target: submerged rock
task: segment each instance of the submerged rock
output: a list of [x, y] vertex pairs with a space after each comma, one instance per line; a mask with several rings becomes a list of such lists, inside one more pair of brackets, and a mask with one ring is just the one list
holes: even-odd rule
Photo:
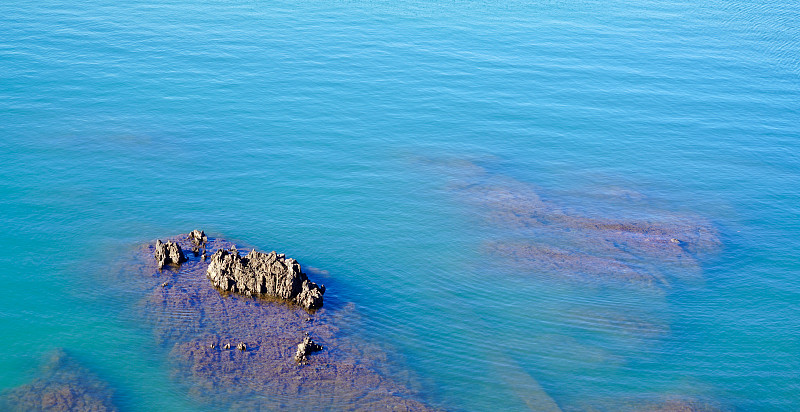
[[315, 352], [322, 351], [323, 347], [314, 342], [310, 337], [305, 337], [303, 341], [297, 346], [297, 350], [295, 354], [294, 358], [296, 362], [303, 362], [307, 360], [307, 356]]
[[163, 243], [160, 239], [156, 242], [154, 255], [160, 269], [167, 264], [179, 265], [187, 260], [181, 248], [177, 243], [170, 241]]
[[583, 411], [590, 410], [600, 412], [722, 412], [730, 409], [715, 402], [703, 399], [684, 396], [668, 395], [662, 395], [651, 399], [633, 398], [627, 398], [623, 397], [611, 399], [607, 399], [585, 400], [569, 408], [568, 411]]
[[559, 274], [563, 276], [586, 277], [635, 283], [641, 286], [649, 286], [665, 284], [665, 280], [656, 274], [647, 272], [627, 264], [617, 259], [600, 256], [533, 243], [511, 242], [506, 243], [497, 242], [486, 245], [486, 249], [493, 254], [510, 259], [516, 264], [542, 272]]
[[311, 282], [301, 270], [300, 266], [295, 260], [275, 252], [265, 253], [254, 250], [244, 257], [240, 256], [238, 250], [234, 248], [227, 250], [218, 250], [211, 257], [207, 272], [207, 276], [215, 287], [227, 291], [250, 295], [273, 297], [293, 301], [308, 310], [315, 309], [322, 307], [325, 288]]
[[117, 410], [112, 401], [113, 393], [109, 386], [81, 366], [74, 360], [67, 355], [65, 351], [59, 349], [54, 352], [47, 363], [42, 369], [41, 376], [30, 383], [10, 390], [0, 403], [3, 410], [14, 411], [72, 411], [109, 412]]
[[546, 273], [574, 279], [615, 282], [619, 284], [632, 283], [648, 287], [668, 288], [679, 282], [690, 283], [702, 281], [701, 261], [719, 251], [721, 243], [716, 230], [711, 223], [699, 217], [660, 211], [636, 210], [633, 216], [608, 212], [609, 208], [603, 205], [590, 209], [581, 204], [561, 204], [540, 195], [535, 186], [506, 176], [492, 173], [476, 165], [471, 164], [466, 175], [451, 186], [465, 201], [478, 207], [486, 225], [503, 229], [503, 235], [487, 240], [491, 254], [507, 258], [524, 273]]

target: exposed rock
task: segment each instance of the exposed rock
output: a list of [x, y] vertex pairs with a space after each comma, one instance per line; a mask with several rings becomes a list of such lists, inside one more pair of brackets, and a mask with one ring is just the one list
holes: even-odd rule
[[302, 291], [295, 297], [295, 301], [301, 306], [308, 309], [313, 309], [321, 307], [323, 303], [323, 295], [325, 291], [325, 285], [317, 286], [315, 283], [305, 280], [302, 285]]
[[250, 296], [264, 296], [278, 298], [293, 301], [308, 310], [320, 308], [323, 303], [324, 286], [320, 287], [308, 280], [307, 276], [302, 272], [299, 264], [294, 260], [276, 252], [264, 253], [253, 250], [244, 257], [240, 256], [238, 250], [232, 248], [228, 250], [217, 250], [211, 257], [207, 272], [207, 276], [217, 288]]
[[112, 401], [113, 392], [106, 383], [102, 381], [80, 366], [63, 351], [59, 349], [54, 352], [42, 371], [41, 376], [30, 383], [13, 389], [9, 391], [0, 405], [0, 409], [12, 411], [75, 411], [108, 412], [117, 410]]
[[306, 361], [309, 354], [320, 351], [324, 348], [323, 347], [314, 342], [310, 337], [305, 337], [303, 341], [297, 346], [297, 350], [294, 357], [295, 361], [300, 362]]
[[160, 239], [156, 242], [154, 255], [160, 269], [161, 268], [168, 264], [178, 265], [186, 261], [186, 259], [181, 248], [177, 243], [170, 241], [163, 243]]
[[205, 248], [208, 239], [204, 231], [195, 229], [188, 235], [188, 239], [192, 241], [194, 245]]
[[246, 351], [247, 349], [247, 347], [245, 343], [240, 343], [237, 345], [237, 349], [241, 351]]
[[223, 349], [227, 350], [230, 349], [230, 345], [231, 344], [227, 343], [223, 346]]

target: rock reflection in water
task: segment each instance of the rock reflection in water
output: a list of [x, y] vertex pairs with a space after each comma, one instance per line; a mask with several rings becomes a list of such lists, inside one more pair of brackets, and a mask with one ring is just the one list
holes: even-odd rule
[[[149, 245], [136, 252], [136, 263], [142, 276], [140, 280], [148, 283], [150, 292], [140, 305], [145, 317], [151, 321], [158, 341], [171, 347], [169, 356], [175, 367], [174, 376], [178, 382], [185, 382], [188, 391], [195, 397], [216, 407], [244, 410], [300, 409], [311, 406], [316, 409], [376, 410], [429, 410], [410, 389], [388, 377], [386, 353], [340, 331], [341, 323], [353, 309], [352, 305], [336, 308], [324, 307], [312, 314], [291, 303], [258, 299], [225, 293], [214, 288], [206, 275], [208, 264], [200, 259], [190, 259], [174, 270], [159, 271], [152, 255], [153, 246]], [[300, 364], [295, 359], [296, 347], [307, 335], [323, 346], [324, 350], [311, 354]], [[206, 247], [209, 253], [235, 245], [224, 240], [209, 238]], [[192, 247], [184, 235], [171, 239], [185, 248]]]

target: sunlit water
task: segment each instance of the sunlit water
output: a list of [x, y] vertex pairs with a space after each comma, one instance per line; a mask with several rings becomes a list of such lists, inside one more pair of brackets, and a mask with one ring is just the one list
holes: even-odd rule
[[[67, 2], [45, 1], [0, 3], [0, 282], [4, 288], [0, 306], [0, 390], [15, 387], [34, 379], [43, 356], [56, 347], [66, 348], [114, 388], [123, 410], [189, 410], [199, 406], [171, 377], [164, 354], [130, 306], [142, 297], [112, 289], [119, 262], [141, 243], [197, 228], [267, 250], [278, 250], [329, 273], [321, 279], [361, 313], [360, 334], [395, 351], [425, 402], [447, 410], [533, 409], [542, 391], [563, 410], [616, 409], [621, 403], [679, 397], [739, 410], [800, 410], [800, 290], [799, 271], [800, 6], [793, 2], [699, 1], [447, 2], [365, 1], [264, 2], [107, 1]], [[527, 242], [539, 234], [492, 220], [495, 210], [463, 186], [477, 185], [530, 189], [554, 207], [597, 218], [658, 220], [691, 219], [708, 223], [717, 233], [720, 248], [698, 257], [690, 279], [654, 288], [560, 276], [495, 255], [487, 245], [512, 239]], [[535, 241], [558, 246], [564, 240], [551, 233]], [[664, 263], [654, 258], [643, 263], [657, 268]], [[629, 328], [622, 318], [643, 322]]]

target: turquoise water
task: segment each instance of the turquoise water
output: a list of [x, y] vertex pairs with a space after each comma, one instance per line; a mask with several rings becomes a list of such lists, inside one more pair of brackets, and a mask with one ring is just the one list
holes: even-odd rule
[[[117, 262], [141, 243], [198, 228], [268, 250], [278, 250], [326, 272], [331, 291], [360, 310], [364, 338], [384, 343], [400, 357], [425, 402], [454, 410], [524, 410], [541, 389], [563, 410], [616, 409], [619, 401], [672, 397], [698, 399], [733, 410], [800, 410], [800, 266], [799, 262], [800, 5], [775, 1], [508, 2], [320, 1], [307, 2], [45, 1], [0, 3], [0, 283], [5, 288], [0, 304], [0, 390], [22, 385], [35, 376], [42, 357], [55, 347], [66, 348], [116, 389], [123, 410], [188, 410], [198, 407], [174, 382], [148, 331], [128, 308], [139, 297], [110, 290]], [[564, 239], [494, 222], [487, 200], [458, 188], [475, 185], [532, 191], [553, 206], [585, 215], [612, 219], [695, 220], [714, 228], [720, 247], [699, 257], [689, 270], [666, 268], [669, 286], [651, 288], [563, 277], [495, 255], [487, 245], [509, 239], [559, 245]], [[619, 317], [644, 320], [641, 327], [620, 327]], [[641, 263], [658, 268], [665, 263], [650, 257]], [[673, 281], [685, 272], [692, 272], [691, 281]]]

